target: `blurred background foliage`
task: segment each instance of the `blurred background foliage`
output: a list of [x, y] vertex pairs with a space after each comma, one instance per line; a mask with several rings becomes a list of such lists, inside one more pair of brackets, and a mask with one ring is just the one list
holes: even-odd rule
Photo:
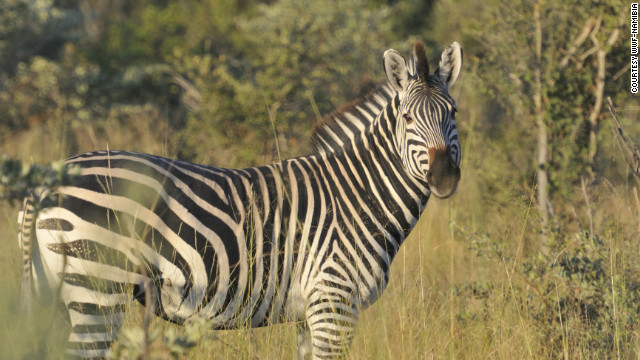
[[[393, 42], [398, 42], [391, 29], [406, 33], [415, 31], [410, 25], [391, 21], [395, 13], [415, 14], [415, 10], [424, 10], [424, 5], [416, 1], [411, 7], [361, 0], [334, 3], [330, 6], [323, 2], [283, 1], [277, 2], [216, 0], [179, 2], [163, 1], [35, 1], [9, 0], [0, 17], [0, 79], [1, 130], [5, 141], [24, 131], [37, 129], [55, 136], [56, 149], [34, 159], [42, 160], [51, 154], [61, 158], [86, 149], [137, 145], [129, 141], [116, 140], [110, 129], [115, 127], [130, 134], [152, 131], [155, 136], [154, 153], [227, 166], [246, 166], [264, 163], [274, 156], [273, 120], [281, 132], [281, 141], [287, 155], [308, 153], [311, 126], [316, 118], [368, 91], [383, 80], [379, 65], [382, 52]], [[32, 147], [27, 143], [22, 151]]]
[[[639, 98], [629, 93], [629, 2], [617, 0], [564, 1], [380, 0], [324, 1], [282, 0], [137, 0], [3, 0], [0, 10], [0, 153], [24, 162], [50, 163], [81, 152], [105, 148], [147, 152], [216, 166], [243, 167], [277, 161], [277, 143], [284, 158], [309, 153], [312, 124], [324, 114], [359, 97], [385, 80], [380, 61], [385, 50], [392, 47], [407, 55], [415, 39], [426, 42], [433, 72], [443, 47], [456, 40], [465, 48], [462, 76], [451, 90], [459, 106], [458, 124], [463, 146], [463, 177], [457, 194], [449, 203], [430, 206], [432, 219], [446, 217], [456, 238], [449, 262], [460, 266], [451, 302], [461, 306], [452, 319], [460, 328], [473, 329], [474, 324], [485, 324], [474, 335], [490, 351], [521, 351], [531, 358], [596, 358], [636, 356], [640, 265], [637, 261], [640, 205], [633, 173], [624, 161], [603, 98], [611, 96], [629, 139], [640, 139]], [[497, 350], [504, 319], [495, 319], [496, 303], [512, 307], [514, 323], [523, 328], [510, 349]], [[446, 256], [434, 259], [431, 277], [447, 278], [448, 264], [439, 263]], [[541, 206], [538, 196], [540, 176], [548, 177], [548, 206]], [[474, 349], [449, 338], [445, 354], [460, 353]], [[454, 287], [433, 279], [433, 288], [448, 291]], [[434, 238], [450, 236], [436, 228]], [[16, 170], [19, 164], [4, 161]]]

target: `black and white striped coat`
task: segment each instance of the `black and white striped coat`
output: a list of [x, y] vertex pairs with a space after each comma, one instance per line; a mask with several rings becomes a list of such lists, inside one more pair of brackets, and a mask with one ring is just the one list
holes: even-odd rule
[[442, 53], [438, 71], [430, 75], [422, 43], [417, 43], [408, 63], [392, 49], [384, 54], [384, 65], [389, 83], [374, 94], [330, 116], [315, 134], [316, 154], [265, 166], [242, 169], [215, 168], [144, 154], [114, 151], [98, 151], [72, 157], [67, 161], [81, 169], [77, 183], [59, 188], [53, 202], [41, 205], [38, 213], [28, 199], [21, 217], [22, 229], [20, 237], [25, 257], [25, 291], [33, 278], [40, 297], [58, 293], [69, 312], [72, 327], [67, 354], [85, 358], [104, 357], [119, 328], [126, 305], [134, 298], [153, 308], [159, 316], [177, 323], [206, 318], [215, 328], [257, 327], [287, 321], [300, 321], [299, 358], [310, 352], [315, 360], [342, 356], [350, 341], [359, 311], [374, 302], [386, 287], [390, 266], [395, 254], [416, 223], [431, 194], [444, 198], [454, 193], [459, 177], [460, 148], [454, 116], [456, 104], [447, 92], [458, 76], [462, 59], [460, 46], [455, 42]]

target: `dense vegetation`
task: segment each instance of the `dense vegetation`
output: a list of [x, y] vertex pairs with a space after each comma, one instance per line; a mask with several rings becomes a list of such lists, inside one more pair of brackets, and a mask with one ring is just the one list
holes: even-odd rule
[[[433, 200], [393, 266], [391, 283], [381, 301], [363, 313], [350, 358], [434, 358], [634, 358], [640, 356], [640, 260], [640, 203], [637, 176], [628, 165], [624, 145], [612, 130], [615, 124], [604, 100], [610, 96], [629, 141], [640, 141], [639, 98], [629, 93], [629, 4], [624, 1], [487, 0], [483, 1], [358, 0], [334, 2], [291, 0], [98, 1], [78, 0], [4, 0], [0, 12], [0, 153], [7, 156], [0, 165], [0, 198], [18, 198], [30, 185], [54, 186], [69, 179], [64, 169], [56, 162], [79, 152], [105, 148], [141, 151], [219, 166], [244, 167], [308, 153], [313, 125], [319, 117], [366, 93], [384, 80], [381, 63], [383, 51], [392, 47], [407, 54], [414, 40], [423, 40], [428, 46], [433, 70], [441, 49], [456, 39], [463, 45], [465, 57], [461, 77], [451, 91], [461, 112], [457, 115], [463, 148], [462, 181], [454, 198], [444, 201]], [[161, 322], [146, 323], [143, 311], [132, 311], [118, 351], [123, 357], [216, 359], [220, 358], [275, 359], [294, 356], [294, 327], [286, 325], [258, 330], [209, 333], [197, 325], [183, 331]], [[59, 352], [60, 321], [44, 306], [32, 324], [18, 318], [21, 255], [16, 244], [16, 201], [0, 203], [0, 286], [5, 290], [0, 298], [0, 358], [36, 358]], [[34, 165], [55, 163], [53, 169]]]

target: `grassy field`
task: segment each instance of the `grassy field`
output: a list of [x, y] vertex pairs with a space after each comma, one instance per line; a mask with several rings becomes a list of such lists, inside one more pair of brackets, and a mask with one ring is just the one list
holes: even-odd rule
[[[598, 79], [607, 78], [601, 94], [618, 101], [620, 118], [631, 139], [640, 143], [640, 106], [628, 89], [628, 3], [610, 0], [602, 2], [488, 1], [482, 2], [441, 0], [418, 33], [414, 23], [401, 17], [393, 27], [374, 17], [346, 32], [330, 16], [311, 27], [302, 23], [290, 39], [278, 28], [227, 35], [217, 34], [224, 26], [202, 27], [212, 21], [207, 11], [198, 20], [181, 13], [183, 6], [171, 1], [116, 2], [141, 10], [125, 16], [116, 11], [104, 22], [103, 37], [76, 40], [76, 27], [45, 57], [35, 55], [15, 70], [7, 86], [0, 86], [0, 133], [0, 155], [43, 165], [85, 151], [104, 149], [139, 151], [172, 158], [182, 151], [193, 160], [230, 159], [214, 166], [248, 166], [262, 158], [272, 162], [278, 142], [285, 157], [307, 148], [312, 119], [342, 95], [342, 90], [383, 81], [379, 58], [366, 41], [383, 41], [378, 34], [403, 37], [384, 46], [408, 49], [412, 42], [390, 29], [410, 25], [410, 34], [439, 49], [456, 39], [466, 47], [462, 74], [450, 92], [458, 104], [457, 122], [462, 146], [461, 180], [456, 194], [448, 200], [432, 199], [418, 224], [393, 261], [388, 288], [375, 304], [362, 312], [348, 359], [640, 359], [640, 202], [637, 183], [612, 132], [606, 107], [596, 114], [597, 143], [590, 143], [590, 120]], [[17, 240], [18, 203], [0, 202], [0, 359], [61, 359], [68, 327], [55, 306], [36, 305], [32, 322], [19, 317], [21, 256]], [[153, 340], [141, 359], [168, 359], [172, 348], [177, 358], [201, 360], [288, 359], [296, 357], [296, 332], [294, 323], [257, 329], [215, 332], [193, 326], [186, 329], [155, 319], [145, 332]], [[536, 201], [537, 144], [533, 95], [541, 95], [540, 110], [548, 132], [550, 196], [555, 212], [548, 226], [543, 226]], [[127, 315], [118, 348], [133, 351], [144, 336], [144, 309], [135, 303]], [[260, 16], [270, 26], [301, 19], [296, 1], [259, 1], [286, 7], [275, 15], [283, 22]], [[313, 61], [300, 68], [285, 61], [300, 42]], [[0, 33], [20, 46], [33, 47], [30, 43], [1, 30], [9, 22], [0, 10]], [[599, 71], [598, 41], [606, 52], [606, 75]], [[331, 86], [322, 87], [304, 83], [310, 73]], [[192, 79], [196, 97], [187, 89], [177, 88], [178, 81]], [[536, 33], [544, 35], [541, 56], [533, 48]], [[538, 33], [534, 11], [542, 6], [543, 22]], [[209, 31], [213, 34], [197, 41], [178, 31], [185, 28], [190, 37]], [[369, 7], [382, 3], [406, 5], [404, 1], [368, 1]], [[168, 3], [163, 16], [157, 16], [155, 4]], [[376, 59], [374, 73], [360, 62]], [[277, 126], [279, 138], [263, 140]], [[332, 74], [324, 66], [335, 61], [338, 65]], [[615, 46], [605, 44], [620, 30]], [[334, 19], [358, 19], [342, 12]], [[598, 151], [590, 164], [589, 153], [596, 144]], [[536, 84], [536, 70], [542, 71], [542, 84]], [[156, 43], [162, 56], [146, 47]], [[232, 1], [203, 1], [211, 6]], [[427, 54], [435, 61], [439, 53]], [[30, 35], [39, 41], [40, 32]]]
[[[457, 194], [449, 200], [432, 200], [413, 233], [403, 246], [392, 266], [390, 284], [381, 299], [362, 313], [349, 359], [538, 359], [563, 357], [567, 359], [632, 358], [637, 357], [639, 341], [635, 323], [637, 319], [637, 258], [638, 203], [633, 191], [604, 181], [586, 191], [591, 202], [576, 210], [575, 218], [562, 220], [563, 233], [568, 234], [567, 239], [552, 239], [557, 246], [549, 246], [544, 256], [537, 249], [539, 225], [532, 186], [508, 189], [509, 196], [501, 199], [484, 191], [478, 177], [496, 165], [477, 156], [485, 144], [471, 137], [464, 138], [463, 176]], [[20, 257], [16, 236], [17, 204], [1, 203], [0, 210], [0, 286], [3, 290], [0, 296], [0, 359], [58, 358], [65, 335], [65, 324], [52, 307], [37, 306], [33, 323], [28, 323], [19, 317]], [[185, 329], [154, 319], [149, 332], [165, 334], [188, 334], [198, 341], [180, 357], [187, 359], [268, 359], [293, 358], [295, 353], [295, 325], [287, 324], [252, 330], [212, 332], [199, 329]], [[123, 332], [132, 336], [141, 331], [143, 309], [135, 304], [130, 310]], [[152, 358], [167, 358], [166, 342], [156, 341], [151, 349], [155, 349]], [[580, 232], [590, 221], [602, 238]], [[596, 317], [580, 310], [595, 306]], [[563, 259], [577, 262], [574, 267], [563, 266]]]
[[[460, 294], [459, 284], [477, 279], [502, 282], [509, 278], [511, 264], [486, 264], [476, 258], [469, 249], [469, 245], [455, 229], [458, 213], [462, 210], [460, 203], [465, 196], [463, 187], [453, 201], [434, 201], [410, 238], [405, 244], [393, 264], [390, 284], [382, 298], [362, 314], [350, 356], [354, 359], [425, 359], [494, 357], [499, 358], [537, 358], [543, 350], [537, 339], [535, 328], [509, 296], [509, 287], [503, 287], [502, 300], [486, 308], [480, 300]], [[1, 343], [0, 358], [23, 358], [30, 355], [25, 349], [38, 349], [39, 353], [55, 354], [61, 350], [56, 344], [64, 330], [64, 322], [52, 314], [55, 308], [37, 307], [34, 325], [25, 324], [19, 316], [20, 256], [15, 235], [17, 228], [13, 221], [17, 211], [17, 207], [4, 205], [0, 209], [3, 220], [0, 230], [4, 234], [1, 245], [0, 284], [4, 290], [0, 300], [0, 316], [3, 320], [0, 332]], [[202, 359], [272, 359], [291, 358], [295, 353], [295, 327], [292, 323], [254, 330], [213, 332], [205, 335], [201, 343], [185, 358]], [[139, 327], [143, 314], [142, 308], [136, 305], [132, 308], [125, 327]], [[153, 327], [170, 331], [181, 329], [158, 320], [153, 323]], [[46, 334], [52, 334], [54, 339], [48, 339]]]

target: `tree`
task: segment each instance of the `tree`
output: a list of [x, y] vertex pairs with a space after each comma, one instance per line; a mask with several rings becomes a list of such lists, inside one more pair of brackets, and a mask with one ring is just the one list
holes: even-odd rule
[[[613, 74], [624, 66], [624, 59], [616, 57], [605, 63], [606, 54], [615, 53], [624, 45], [618, 39], [625, 7], [623, 2], [592, 3], [576, 2], [561, 3], [537, 0], [518, 3], [497, 0], [496, 6], [481, 14], [471, 23], [469, 35], [476, 39], [476, 46], [480, 49], [478, 59], [479, 77], [486, 88], [508, 112], [509, 121], [505, 119], [500, 125], [506, 128], [518, 127], [536, 129], [537, 134], [529, 133], [532, 139], [537, 138], [535, 157], [535, 166], [538, 205], [542, 227], [546, 232], [554, 218], [554, 207], [570, 194], [570, 186], [580, 182], [581, 177], [590, 176], [597, 170], [597, 123], [602, 114], [602, 99], [605, 92], [606, 73]], [[611, 92], [619, 92], [623, 87], [610, 86]], [[519, 151], [526, 153], [531, 151], [525, 148]], [[594, 88], [590, 93], [583, 90]]]
[[[364, 0], [333, 3], [329, 6], [322, 2], [306, 2], [298, 0], [284, 0], [273, 4], [259, 6], [255, 15], [242, 18], [237, 21], [237, 46], [242, 49], [243, 61], [230, 54], [183, 55], [181, 62], [192, 69], [185, 73], [199, 72], [186, 78], [210, 79], [195, 86], [201, 90], [202, 100], [208, 107], [191, 113], [186, 127], [182, 133], [191, 154], [200, 154], [205, 162], [220, 163], [232, 158], [231, 164], [257, 164], [273, 160], [276, 156], [274, 127], [284, 135], [279, 140], [285, 156], [297, 155], [310, 151], [308, 138], [312, 124], [316, 118], [365, 93], [384, 80], [380, 68], [380, 58], [388, 45], [384, 40], [389, 28], [387, 8], [370, 8]], [[199, 67], [203, 62], [209, 65]]]

